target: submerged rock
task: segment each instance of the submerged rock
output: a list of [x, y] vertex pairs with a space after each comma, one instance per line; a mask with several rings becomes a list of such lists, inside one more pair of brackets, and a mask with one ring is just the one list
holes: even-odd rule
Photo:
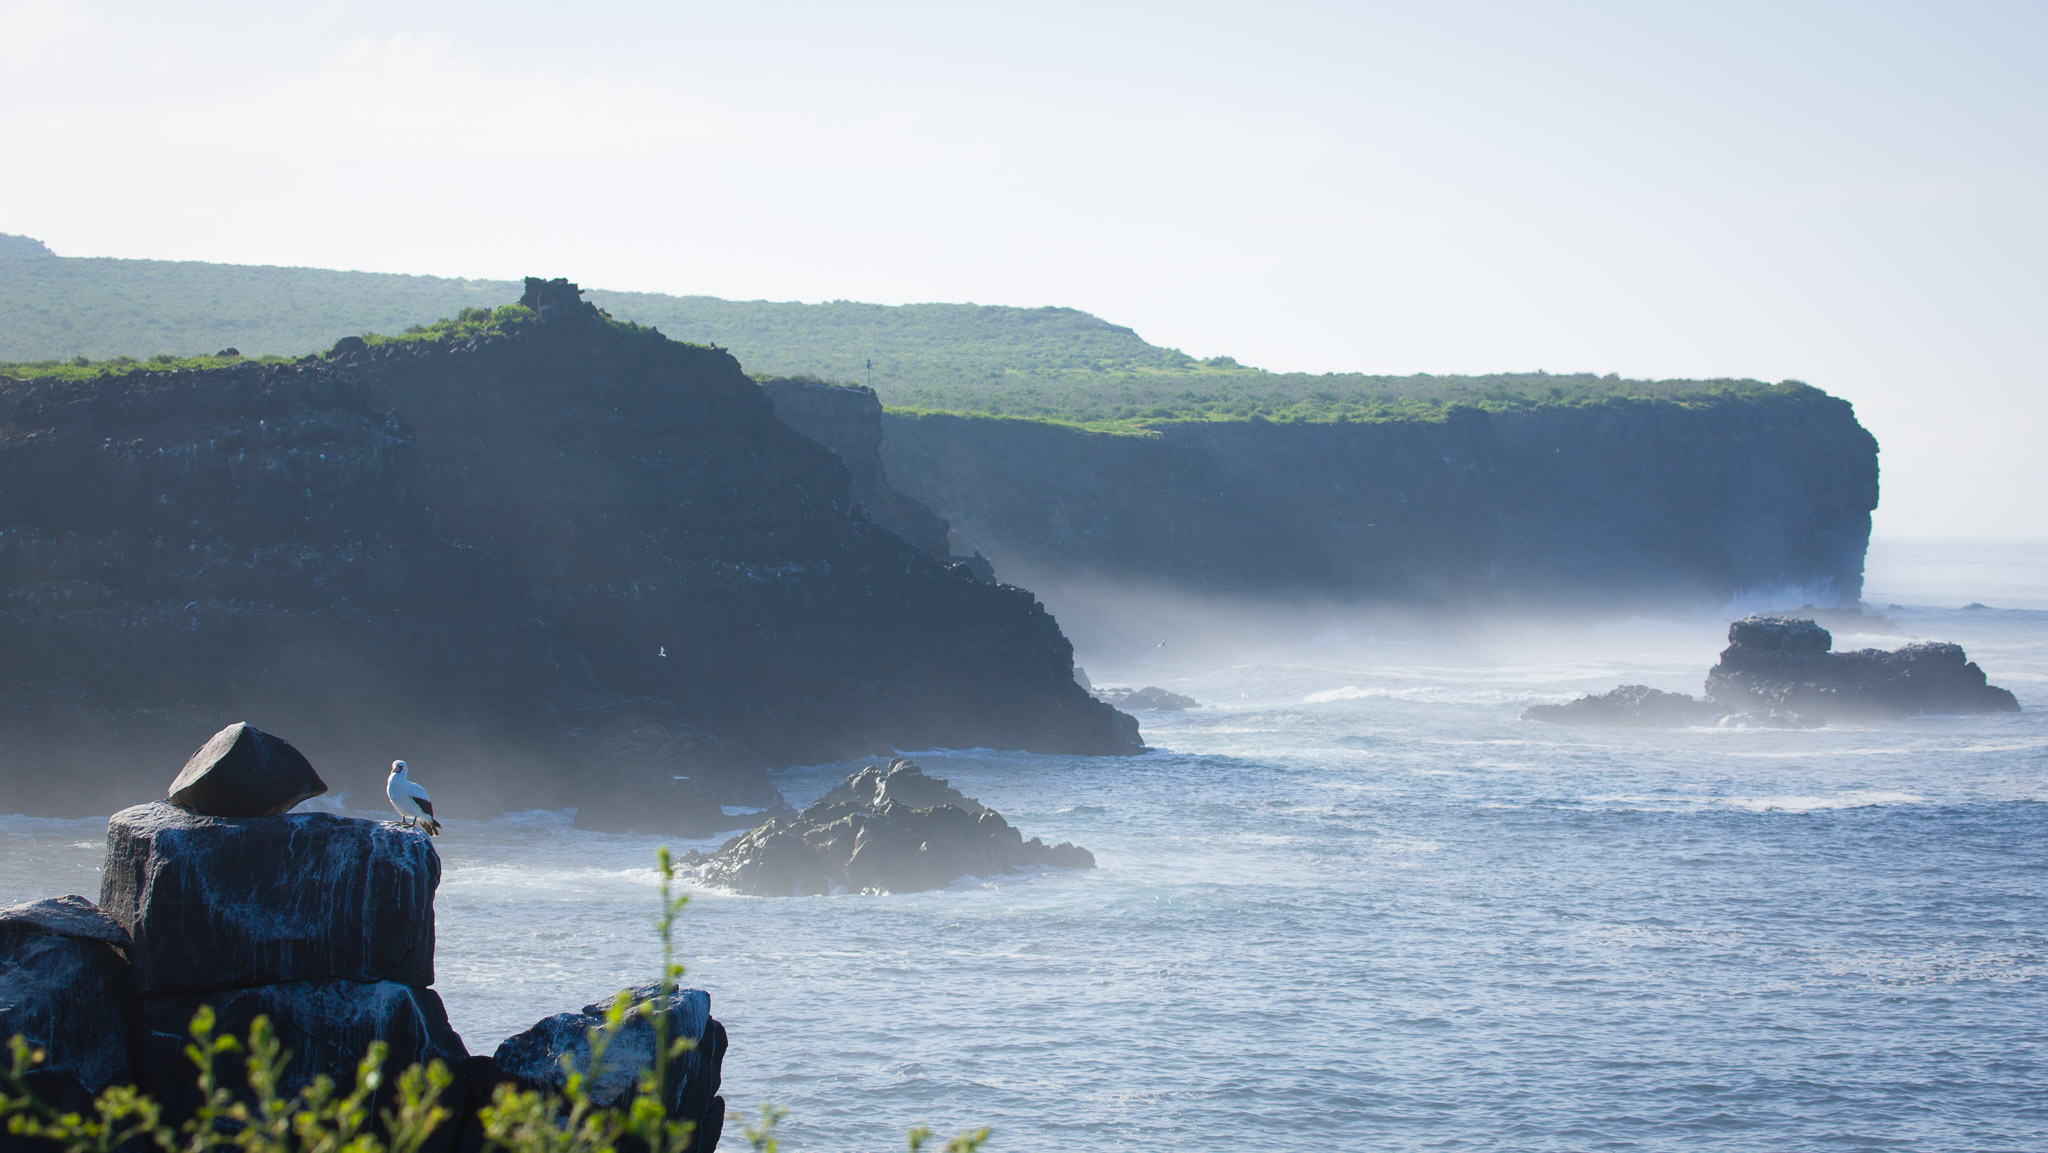
[[[329, 978], [154, 998], [143, 1001], [143, 1028], [140, 1055], [142, 1083], [176, 1118], [189, 1117], [198, 1104], [194, 1067], [184, 1054], [193, 1015], [202, 1003], [217, 1011], [215, 1034], [246, 1037], [256, 1016], [267, 1016], [284, 1048], [294, 1054], [279, 1089], [289, 1096], [323, 1072], [344, 1086], [353, 1086], [357, 1065], [373, 1040], [389, 1044], [384, 1085], [374, 1099], [381, 1107], [390, 1105], [398, 1073], [412, 1065], [441, 1060], [457, 1071], [469, 1055], [462, 1041], [449, 1024], [444, 1006], [434, 991], [394, 981], [365, 982]], [[240, 1061], [229, 1057], [222, 1062], [222, 1082], [233, 1087], [244, 1084]], [[462, 1102], [446, 1101], [460, 1112]], [[449, 1093], [459, 1094], [461, 1081]]]
[[1699, 700], [1687, 694], [1666, 692], [1639, 685], [1624, 685], [1604, 694], [1584, 696], [1565, 704], [1538, 704], [1526, 709], [1520, 719], [1567, 725], [1622, 727], [1680, 727], [1713, 722], [1724, 712], [1710, 702]]
[[332, 978], [361, 982], [392, 981], [425, 988], [433, 982], [434, 923], [433, 896], [440, 877], [440, 859], [426, 836], [373, 821], [319, 813], [241, 819], [197, 815], [162, 801], [123, 810], [110, 819], [100, 906], [131, 937], [135, 988], [145, 997]]
[[169, 801], [197, 813], [222, 817], [265, 817], [283, 814], [304, 800], [326, 793], [327, 787], [307, 759], [288, 742], [239, 721], [220, 730], [189, 759], [168, 790]]
[[[677, 989], [665, 1011], [669, 1039], [688, 1036], [695, 1044], [673, 1068], [664, 1107], [670, 1118], [691, 1120], [698, 1126], [691, 1148], [706, 1151], [716, 1146], [724, 1112], [724, 1100], [718, 1096], [727, 1041], [723, 1025], [710, 1016], [710, 998], [703, 990]], [[567, 1081], [562, 1058], [568, 1057], [580, 1072], [591, 1073], [590, 1031], [603, 1025], [609, 1004], [591, 1004], [579, 1012], [552, 1015], [500, 1044], [492, 1060], [497, 1075], [527, 1087], [560, 1093]], [[607, 1108], [624, 1105], [635, 1095], [639, 1071], [653, 1067], [656, 1054], [655, 1024], [646, 1017], [632, 1015], [610, 1041], [602, 1065], [587, 1083], [593, 1102]], [[634, 1002], [658, 1000], [659, 986], [648, 985], [632, 990]]]
[[[0, 909], [0, 1042], [17, 1034], [46, 1051], [46, 1061], [36, 1076], [38, 1093], [53, 1104], [72, 1103], [131, 1077], [130, 1054], [134, 1028], [127, 961], [105, 934], [110, 928], [120, 941], [119, 932], [81, 897], [69, 897]], [[0, 1133], [0, 1146], [14, 1140]]]
[[1105, 687], [1094, 691], [1093, 695], [1104, 702], [1123, 709], [1145, 709], [1165, 711], [1175, 711], [1200, 707], [1198, 702], [1192, 698], [1153, 686], [1136, 689]]
[[1035, 865], [1092, 869], [1096, 861], [1088, 851], [1068, 843], [1049, 846], [1035, 836], [1027, 840], [998, 813], [960, 794], [942, 779], [926, 777], [916, 763], [898, 757], [886, 771], [871, 765], [853, 774], [833, 792], [794, 817], [780, 816], [727, 842], [715, 856], [701, 860], [700, 875], [706, 882], [757, 895], [823, 894], [842, 889], [869, 892], [910, 892], [942, 887], [963, 876], [989, 876]]
[[1989, 684], [1986, 676], [1959, 645], [1943, 642], [1911, 644], [1893, 651], [1866, 649], [1844, 653], [1831, 652], [1832, 634], [1812, 620], [1754, 615], [1730, 624], [1729, 644], [1706, 679], [1707, 695], [1726, 711], [1789, 713], [1835, 719], [1893, 718], [1926, 714], [1979, 714], [2020, 711], [2012, 692]]

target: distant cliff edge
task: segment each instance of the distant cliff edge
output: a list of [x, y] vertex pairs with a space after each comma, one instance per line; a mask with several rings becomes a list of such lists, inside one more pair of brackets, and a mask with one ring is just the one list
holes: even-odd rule
[[1349, 422], [1177, 421], [1134, 432], [1093, 431], [1054, 423], [945, 414], [891, 412], [884, 416], [881, 455], [893, 485], [949, 522], [952, 551], [981, 550], [1004, 579], [1039, 587], [1074, 577], [1152, 582], [1192, 592], [1369, 600], [1448, 606], [1618, 607], [1722, 600], [1748, 590], [1794, 586], [1829, 604], [1857, 601], [1878, 487], [1877, 445], [1846, 402], [1799, 383], [1664, 398], [1613, 399], [1500, 411], [1454, 406], [1441, 418]]
[[[1068, 590], [1098, 580], [1200, 594], [1330, 598], [1420, 605], [1619, 609], [1720, 601], [1746, 591], [1791, 586], [1826, 604], [1855, 601], [1877, 488], [1876, 445], [1845, 402], [1793, 381], [1643, 380], [1533, 372], [1464, 376], [1277, 373], [1152, 345], [1130, 329], [1071, 309], [946, 305], [804, 304], [593, 291], [601, 307], [681, 339], [728, 347], [762, 380], [784, 421], [846, 462], [854, 511], [935, 557], [996, 574], [1076, 608]], [[56, 371], [82, 357], [298, 353], [340, 331], [389, 330], [512, 298], [517, 284], [301, 269], [54, 256], [40, 241], [0, 235], [0, 359], [43, 359], [13, 372]], [[824, 382], [861, 378], [871, 389]]]
[[1073, 681], [1071, 645], [1032, 595], [915, 549], [856, 510], [842, 461], [785, 425], [730, 355], [606, 319], [565, 282], [529, 281], [521, 304], [399, 340], [345, 339], [324, 358], [0, 382], [0, 770], [13, 805], [72, 812], [107, 811], [220, 724], [245, 719], [291, 736], [336, 786], [369, 803], [390, 759], [405, 756], [445, 809], [464, 816], [510, 807], [578, 805], [593, 823], [658, 830], [730, 827], [720, 808], [774, 803], [763, 767], [896, 748], [979, 745], [1075, 753], [1125, 753], [1139, 746], [1136, 722], [1091, 698]]

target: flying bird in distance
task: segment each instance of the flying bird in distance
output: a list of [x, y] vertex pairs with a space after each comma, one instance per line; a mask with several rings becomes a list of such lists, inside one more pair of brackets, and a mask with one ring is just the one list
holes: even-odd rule
[[404, 825], [423, 829], [430, 836], [437, 835], [442, 827], [434, 815], [431, 799], [426, 790], [409, 779], [407, 763], [401, 759], [392, 763], [386, 787], [387, 797], [400, 815]]

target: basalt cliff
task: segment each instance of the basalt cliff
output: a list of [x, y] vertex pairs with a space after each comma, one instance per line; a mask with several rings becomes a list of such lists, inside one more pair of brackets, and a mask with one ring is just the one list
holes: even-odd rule
[[893, 485], [949, 522], [952, 552], [984, 552], [999, 575], [1047, 593], [1070, 580], [1107, 580], [1206, 593], [1387, 601], [1414, 606], [1592, 608], [1721, 601], [1746, 590], [1795, 587], [1828, 604], [1856, 602], [1878, 487], [1877, 446], [1846, 402], [1802, 384], [1673, 398], [1608, 400], [1503, 411], [1454, 406], [1443, 418], [1347, 422], [1181, 421], [1121, 435], [1035, 421], [891, 412], [884, 417], [880, 453]]
[[[1878, 485], [1877, 446], [1847, 402], [1797, 382], [1637, 380], [1534, 372], [1471, 377], [1272, 373], [1151, 345], [1130, 329], [1071, 309], [746, 302], [637, 293], [592, 294], [616, 315], [741, 350], [787, 423], [839, 454], [852, 474], [848, 497], [874, 521], [940, 559], [999, 574], [1074, 613], [1088, 590], [1105, 588], [1110, 616], [1134, 601], [1120, 592], [1383, 602], [1409, 608], [1626, 611], [1727, 602], [1733, 593], [1798, 591], [1824, 609], [1856, 602]], [[37, 240], [0, 235], [0, 359], [204, 354], [233, 344], [248, 353], [296, 353], [342, 331], [387, 330], [511, 298], [511, 282], [57, 256]], [[826, 386], [815, 377], [867, 380], [874, 389]]]
[[565, 282], [529, 281], [520, 314], [479, 332], [373, 344], [349, 337], [323, 358], [202, 370], [0, 382], [0, 772], [13, 808], [102, 813], [203, 732], [240, 719], [289, 733], [336, 785], [368, 799], [394, 756], [410, 760], [448, 813], [577, 804], [592, 823], [657, 831], [730, 827], [720, 808], [774, 803], [764, 767], [899, 748], [989, 746], [1090, 754], [1135, 751], [1138, 727], [1074, 683], [1071, 645], [1029, 591], [988, 582], [873, 523], [839, 457], [788, 427], [731, 355], [609, 320]]

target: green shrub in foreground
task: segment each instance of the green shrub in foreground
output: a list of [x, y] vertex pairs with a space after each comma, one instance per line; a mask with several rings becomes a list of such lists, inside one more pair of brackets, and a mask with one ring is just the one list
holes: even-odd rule
[[[40, 1100], [25, 1081], [46, 1056], [17, 1034], [9, 1042], [10, 1063], [0, 1078], [0, 1116], [10, 1134], [50, 1140], [69, 1153], [114, 1153], [136, 1141], [161, 1153], [417, 1153], [452, 1113], [439, 1102], [454, 1076], [442, 1061], [410, 1066], [397, 1076], [395, 1104], [372, 1115], [372, 1098], [383, 1085], [388, 1045], [374, 1041], [359, 1063], [353, 1087], [346, 1094], [324, 1073], [291, 1097], [279, 1091], [292, 1054], [281, 1046], [267, 1017], [255, 1018], [247, 1039], [215, 1035], [216, 1013], [204, 1005], [195, 1014], [185, 1055], [193, 1062], [202, 1103], [193, 1117], [174, 1129], [164, 1121], [161, 1104], [133, 1086], [113, 1085], [98, 1095], [88, 1112], [60, 1112]], [[566, 1081], [560, 1095], [498, 1084], [489, 1103], [477, 1111], [487, 1149], [518, 1153], [616, 1153], [622, 1144], [651, 1153], [679, 1153], [689, 1145], [695, 1123], [667, 1118], [665, 1110], [676, 1062], [695, 1044], [691, 1038], [668, 1039], [666, 1006], [686, 969], [674, 959], [674, 926], [689, 897], [675, 892], [675, 864], [668, 848], [659, 849], [661, 912], [655, 923], [663, 948], [662, 976], [657, 997], [635, 1003], [627, 990], [616, 995], [603, 1024], [590, 1030], [590, 1066], [579, 1070], [568, 1053], [562, 1058]], [[632, 1016], [650, 1015], [656, 1034], [655, 1065], [638, 1071], [638, 1091], [623, 1108], [605, 1109], [593, 1104], [589, 1091], [611, 1043]], [[756, 1122], [743, 1122], [745, 1136], [756, 1153], [777, 1153], [776, 1129], [787, 1110], [765, 1103]], [[216, 1062], [228, 1054], [243, 1054], [245, 1094], [221, 1084]], [[959, 1134], [946, 1145], [947, 1153], [975, 1153], [990, 1135], [985, 1127]], [[919, 1153], [933, 1133], [921, 1125], [908, 1133], [910, 1153]]]

